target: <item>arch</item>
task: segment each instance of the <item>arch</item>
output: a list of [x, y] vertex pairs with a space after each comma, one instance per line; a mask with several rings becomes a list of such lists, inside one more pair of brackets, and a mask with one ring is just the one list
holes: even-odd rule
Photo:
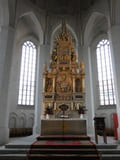
[[9, 123], [9, 128], [16, 128], [17, 126], [17, 119], [18, 117], [16, 113], [12, 112], [11, 114], [10, 112]]
[[[88, 47], [90, 45], [94, 38], [95, 38], [99, 35], [101, 34], [105, 34], [107, 32], [108, 26], [108, 21], [104, 14], [97, 12], [92, 12], [88, 18], [87, 20], [88, 20], [84, 29], [84, 45], [85, 43]], [[104, 27], [102, 29], [103, 23], [105, 23]]]
[[92, 47], [91, 46], [92, 50], [96, 51], [96, 47], [99, 42], [103, 39], [108, 39], [108, 37], [107, 33], [102, 33], [104, 34], [99, 35], [93, 40], [91, 45]]
[[[61, 24], [60, 24], [55, 27], [54, 28], [52, 34], [51, 33], [50, 45], [51, 49], [50, 47], [50, 53], [52, 53], [52, 51], [53, 47], [52, 49], [53, 46], [55, 35], [59, 32], [61, 28]], [[75, 39], [75, 47], [77, 53], [78, 42], [78, 39], [76, 33], [75, 32], [69, 24], [66, 24], [66, 26], [68, 30], [69, 32], [70, 30], [70, 32]]]
[[24, 43], [24, 42], [29, 41], [30, 41], [35, 45], [37, 50], [40, 50], [38, 49], [39, 47], [39, 43], [38, 39], [35, 39], [37, 38], [31, 35], [28, 35], [24, 37], [17, 42], [17, 46], [20, 48], [20, 52], [21, 54], [22, 46]]
[[25, 128], [26, 126], [26, 114], [25, 113], [21, 113], [20, 117], [19, 118], [19, 128]]
[[32, 12], [27, 12], [21, 15], [19, 20], [21, 20], [23, 18], [28, 16], [30, 19], [35, 25], [37, 32], [37, 33], [39, 40], [40, 44], [43, 44], [43, 32], [40, 22], [39, 23], [38, 19], [35, 14], [31, 11]]
[[29, 128], [33, 128], [34, 122], [34, 121], [33, 117], [29, 117], [28, 122], [28, 126], [27, 127]]
[[27, 128], [33, 128], [34, 122], [34, 114], [32, 113], [28, 116], [27, 123]]

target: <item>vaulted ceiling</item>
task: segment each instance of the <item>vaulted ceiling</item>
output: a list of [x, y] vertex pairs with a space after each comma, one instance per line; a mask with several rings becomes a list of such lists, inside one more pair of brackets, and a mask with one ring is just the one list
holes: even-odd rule
[[46, 10], [48, 12], [54, 13], [57, 14], [77, 14], [83, 12], [81, 11], [85, 11], [91, 7], [97, 0], [30, 0], [32, 3], [41, 9]]

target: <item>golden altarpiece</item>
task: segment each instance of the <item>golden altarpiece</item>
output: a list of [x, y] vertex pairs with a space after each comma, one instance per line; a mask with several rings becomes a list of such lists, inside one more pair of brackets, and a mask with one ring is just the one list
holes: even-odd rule
[[63, 22], [62, 25], [62, 30], [60, 35], [55, 38], [56, 43], [51, 55], [51, 59], [49, 72], [45, 64], [43, 75], [43, 103], [42, 112], [43, 116], [44, 116], [46, 108], [48, 107], [52, 109], [53, 114], [51, 115], [52, 119], [57, 118], [75, 118], [79, 116], [77, 111], [79, 107], [80, 106], [84, 106], [85, 97], [84, 82], [85, 77], [84, 66], [83, 62], [79, 63], [78, 60], [74, 47], [73, 38], [68, 31], [67, 31], [65, 22]]

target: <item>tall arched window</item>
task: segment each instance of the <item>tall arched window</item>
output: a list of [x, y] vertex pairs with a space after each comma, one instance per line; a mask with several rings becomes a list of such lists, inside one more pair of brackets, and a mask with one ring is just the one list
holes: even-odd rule
[[34, 105], [35, 86], [35, 82], [36, 68], [36, 46], [30, 41], [26, 41], [22, 46], [22, 51], [21, 64], [20, 75], [19, 90], [18, 101], [18, 105]]
[[109, 42], [107, 39], [103, 39], [102, 42], [101, 40], [97, 46], [96, 52], [97, 58], [98, 75], [99, 87], [100, 104], [101, 105], [114, 105], [116, 103], [115, 98], [114, 88], [113, 71], [111, 58], [111, 54]]

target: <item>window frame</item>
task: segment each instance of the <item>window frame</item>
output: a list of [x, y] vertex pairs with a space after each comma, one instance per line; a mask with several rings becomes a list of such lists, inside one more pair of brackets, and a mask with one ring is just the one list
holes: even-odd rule
[[[110, 43], [108, 39], [109, 38], [103, 38], [99, 40], [96, 45], [96, 53], [95, 51], [96, 55], [97, 69], [98, 86], [99, 95], [97, 96], [99, 96], [99, 100], [100, 106], [115, 106], [116, 104], [115, 91], [114, 82], [113, 71], [112, 60], [110, 48]], [[98, 58], [98, 55], [96, 54], [101, 54], [101, 50], [100, 49], [102, 48], [98, 47], [103, 41], [107, 41], [108, 45], [107, 43], [108, 51], [106, 55], [105, 52], [105, 47], [103, 47], [103, 52], [105, 60], [101, 61], [103, 57], [102, 58], [100, 57]], [[102, 94], [100, 92], [100, 83], [102, 84], [103, 92], [103, 104], [101, 104]], [[108, 95], [108, 96], [106, 96], [107, 97], [108, 97], [108, 104], [104, 101], [106, 101], [105, 99], [105, 89], [105, 87]], [[113, 103], [110, 104], [111, 99], [110, 96], [110, 87], [112, 87], [112, 97]], [[98, 65], [98, 60], [100, 58], [101, 68], [101, 73], [98, 72], [100, 72], [100, 69], [97, 68], [100, 67], [99, 63]], [[109, 78], [111, 78], [109, 81], [108, 77], [108, 68], [110, 73], [109, 77], [110, 75], [111, 77]], [[102, 75], [101, 82], [99, 82], [100, 80], [100, 75], [98, 74], [101, 74]], [[100, 51], [100, 53], [97, 53], [98, 48]], [[104, 67], [103, 69], [103, 61], [105, 62]], [[106, 79], [104, 81], [103, 78], [104, 80], [103, 76], [105, 77], [106, 75]], [[111, 80], [111, 85], [107, 82], [110, 82]], [[104, 45], [102, 44], [101, 46], [105, 46], [105, 42]], [[109, 61], [109, 65], [107, 64], [108, 62], [106, 61]], [[110, 52], [110, 57], [109, 55]], [[108, 55], [109, 57], [106, 56]], [[108, 58], [109, 60], [106, 59]], [[106, 86], [105, 84], [106, 82]]]
[[[25, 40], [21, 43], [20, 47], [21, 45], [20, 50], [20, 62], [19, 69], [20, 67], [19, 71], [19, 75], [18, 82], [19, 80], [18, 91], [17, 106], [24, 108], [25, 108], [26, 105], [28, 109], [29, 108], [33, 108], [35, 105], [35, 101], [36, 87], [36, 82], [37, 68], [37, 60], [38, 52], [38, 48], [36, 44], [37, 44], [35, 41], [28, 38], [29, 39], [23, 39]], [[34, 100], [32, 106], [31, 104], [27, 104], [19, 103], [19, 99], [20, 85], [21, 72], [22, 58], [22, 54], [24, 43], [27, 43], [25, 42], [30, 42], [34, 45], [36, 54], [35, 63], [35, 68], [34, 72], [35, 70], [34, 81], [34, 99], [33, 97]], [[33, 71], [29, 73], [32, 75], [33, 73]], [[28, 85], [28, 81], [27, 80], [27, 85], [25, 87], [29, 86]], [[26, 71], [25, 67], [24, 69], [24, 73]], [[32, 54], [34, 54], [33, 51]], [[27, 96], [26, 94], [25, 96]], [[29, 49], [30, 51], [30, 48]], [[33, 61], [32, 62], [33, 64]], [[28, 69], [29, 71], [29, 68]]]

